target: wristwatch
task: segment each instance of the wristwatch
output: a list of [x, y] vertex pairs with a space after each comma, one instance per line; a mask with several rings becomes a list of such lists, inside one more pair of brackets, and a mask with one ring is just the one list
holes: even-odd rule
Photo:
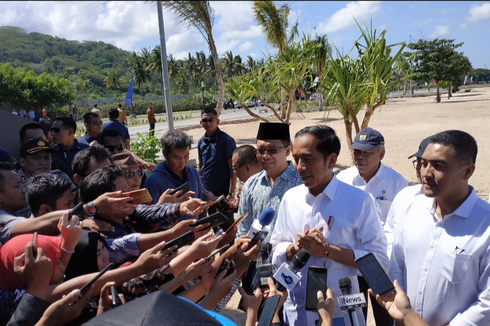
[[87, 203], [85, 207], [85, 213], [93, 220], [95, 215], [97, 214], [97, 208], [93, 203], [92, 201], [91, 201]]

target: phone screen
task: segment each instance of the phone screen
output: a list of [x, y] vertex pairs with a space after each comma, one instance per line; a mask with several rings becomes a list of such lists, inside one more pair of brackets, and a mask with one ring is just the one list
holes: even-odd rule
[[393, 283], [375, 257], [373, 253], [369, 253], [355, 260], [355, 261], [361, 273], [372, 290], [377, 294], [381, 296], [386, 294], [392, 291], [394, 291], [394, 287]]
[[311, 266], [308, 268], [307, 281], [306, 298], [305, 309], [308, 311], [317, 311], [317, 307], [318, 301], [317, 296], [317, 292], [320, 291], [325, 295], [327, 278], [327, 269], [324, 267]]
[[193, 231], [192, 230], [166, 243], [165, 247], [162, 250], [162, 251], [175, 245], [179, 246], [177, 247], [179, 248], [183, 246], [188, 244], [194, 240], [195, 240], [195, 236]]
[[80, 202], [69, 212], [68, 216], [68, 220], [71, 220], [72, 216], [77, 216], [81, 219], [84, 219], [83, 203], [81, 202]]
[[176, 188], [175, 189], [171, 194], [172, 195], [173, 195], [180, 190], [182, 190], [181, 194], [178, 196], [176, 197], [178, 198], [182, 196], [189, 191], [190, 191], [190, 184], [191, 183], [187, 182]]
[[218, 226], [228, 221], [229, 219], [225, 215], [218, 211], [218, 212], [213, 213], [213, 214], [198, 220], [197, 221], [193, 226], [197, 226], [206, 223], [210, 222], [211, 223], [209, 227], [213, 227]]
[[264, 302], [264, 304], [262, 312], [258, 321], [258, 326], [269, 326], [271, 323], [274, 316], [275, 311], [277, 307], [281, 296], [279, 295], [275, 295], [277, 296], [268, 297]]
[[256, 245], [258, 241], [261, 241], [261, 243], [263, 242], [269, 232], [264, 230], [261, 230], [256, 234], [249, 244], [246, 250], [247, 251], [249, 250]]
[[35, 232], [33, 233], [32, 246], [32, 254], [35, 259], [37, 255], [37, 250], [35, 246], [36, 244], [37, 236], [37, 232]]

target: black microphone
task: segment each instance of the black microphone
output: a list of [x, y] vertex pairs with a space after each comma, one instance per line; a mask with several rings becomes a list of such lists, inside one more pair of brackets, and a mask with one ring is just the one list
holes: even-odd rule
[[311, 255], [307, 249], [301, 248], [298, 252], [293, 258], [290, 264], [284, 263], [280, 266], [274, 275], [275, 282], [275, 286], [277, 290], [282, 291], [286, 288], [290, 291], [298, 283], [300, 278], [296, 275], [306, 264], [309, 259]]
[[[339, 279], [339, 287], [341, 291], [343, 296], [351, 295], [352, 290], [352, 286], [351, 279], [347, 277], [343, 277]], [[358, 325], [357, 316], [353, 314], [354, 309], [348, 309], [349, 318], [350, 320], [351, 326], [355, 326]]]

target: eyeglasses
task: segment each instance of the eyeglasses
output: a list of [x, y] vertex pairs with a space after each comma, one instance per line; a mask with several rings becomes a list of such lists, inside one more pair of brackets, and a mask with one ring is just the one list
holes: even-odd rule
[[114, 152], [117, 148], [118, 151], [122, 151], [123, 149], [123, 145], [119, 145], [115, 146], [108, 145], [103, 147], [107, 148], [110, 152]]
[[143, 175], [143, 169], [140, 169], [136, 171], [130, 170], [126, 170], [122, 172], [125, 179], [131, 179], [135, 177], [136, 175], [141, 178]]
[[56, 127], [52, 127], [51, 129], [50, 127], [50, 131], [54, 132], [55, 133], [59, 133], [61, 129]]
[[415, 169], [419, 170], [421, 167], [421, 161], [420, 159], [416, 159], [412, 161], [412, 163]]
[[284, 147], [279, 147], [277, 148], [271, 148], [267, 149], [259, 148], [256, 149], [256, 152], [261, 153], [259, 154], [264, 155], [266, 152], [269, 155], [273, 155], [277, 154], [277, 152], [281, 149], [286, 148]]
[[243, 166], [247, 164], [247, 163], [240, 165], [236, 167], [233, 167], [232, 165], [232, 169], [233, 173], [236, 173], [236, 170]]
[[207, 118], [201, 120], [202, 123], [209, 123], [214, 121], [216, 119], [212, 118], [206, 119]]
[[98, 126], [103, 124], [103, 121], [93, 121], [88, 124], [91, 124], [95, 126]]

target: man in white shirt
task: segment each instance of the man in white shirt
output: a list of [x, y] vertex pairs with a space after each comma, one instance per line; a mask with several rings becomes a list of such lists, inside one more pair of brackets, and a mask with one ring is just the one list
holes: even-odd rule
[[[385, 153], [385, 143], [383, 135], [375, 129], [369, 127], [358, 132], [350, 148], [353, 149], [355, 165], [341, 172], [337, 176], [338, 179], [348, 184], [365, 191], [373, 197], [377, 203], [382, 225], [384, 225], [390, 207], [393, 200], [400, 190], [408, 186], [408, 183], [402, 175], [390, 168], [383, 165], [381, 161], [384, 157]], [[392, 326], [393, 320], [385, 309], [380, 306], [375, 300], [372, 300], [372, 305], [373, 313], [377, 326]], [[363, 292], [367, 301], [367, 293], [369, 286], [363, 277], [359, 277], [359, 283], [361, 292]], [[365, 321], [367, 318], [367, 307], [363, 309]]]
[[[315, 312], [305, 311], [306, 274], [309, 266], [324, 266], [328, 269], [327, 286], [332, 290], [334, 298], [342, 294], [337, 282], [343, 277], [350, 277], [352, 284], [352, 293], [359, 293], [357, 277], [360, 273], [354, 260], [371, 251], [385, 269], [388, 265], [388, 258], [386, 254], [386, 239], [383, 232], [374, 200], [366, 192], [339, 181], [333, 173], [333, 169], [340, 151], [340, 142], [333, 129], [327, 126], [313, 126], [304, 128], [296, 133], [293, 145], [293, 156], [296, 168], [304, 184], [295, 187], [286, 192], [281, 202], [275, 228], [271, 238], [273, 264], [278, 268], [283, 262], [290, 261], [301, 248], [307, 249], [312, 254], [306, 265], [297, 274], [302, 278], [292, 291], [288, 294], [288, 298], [284, 305], [284, 320], [289, 325], [314, 325], [319, 315]], [[350, 325], [348, 314], [343, 313], [335, 306], [333, 317], [335, 323]], [[359, 309], [354, 313], [360, 326], [366, 325], [362, 313]]]
[[475, 169], [477, 146], [475, 139], [467, 133], [459, 130], [449, 130], [431, 136], [428, 144], [421, 158], [422, 196], [414, 196], [412, 201], [406, 209], [405, 216], [398, 216], [390, 264], [390, 276], [392, 280], [397, 280], [408, 295], [415, 311], [428, 325], [490, 325], [490, 232], [490, 204], [477, 197], [475, 190], [467, 183]]

